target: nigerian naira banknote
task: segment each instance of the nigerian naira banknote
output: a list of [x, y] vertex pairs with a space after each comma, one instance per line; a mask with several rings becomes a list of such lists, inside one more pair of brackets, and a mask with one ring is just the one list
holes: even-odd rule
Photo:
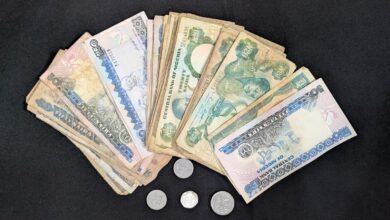
[[233, 184], [244, 199], [248, 203], [274, 184], [300, 168], [314, 160], [332, 148], [355, 136], [356, 133], [323, 81], [322, 79], [318, 79], [274, 107], [267, 112], [243, 126], [215, 145], [215, 153]]
[[54, 91], [71, 110], [92, 132], [96, 134], [105, 145], [109, 147], [111, 151], [115, 153], [119, 160], [130, 169], [142, 159], [130, 135], [116, 111], [114, 106], [110, 99], [107, 95], [103, 87], [96, 71], [82, 46], [83, 42], [92, 35], [86, 33], [78, 39], [55, 65], [47, 70], [40, 78], [45, 84]]
[[[110, 28], [100, 33], [85, 41], [84, 46], [98, 71], [101, 80], [109, 96], [113, 101], [124, 123], [131, 135], [143, 160], [135, 168], [139, 178], [145, 179], [144, 183], [154, 179], [159, 171], [163, 166], [171, 157], [167, 155], [157, 155], [148, 151], [145, 143], [146, 127], [147, 88], [148, 82], [146, 69], [146, 42], [147, 30], [145, 25], [146, 19], [145, 13], [141, 12]], [[150, 167], [151, 163], [155, 163]]]
[[241, 32], [235, 40], [224, 60], [220, 65], [212, 80], [203, 94], [177, 138], [176, 143], [179, 147], [205, 160], [217, 165], [218, 164], [213, 153], [213, 148], [208, 139], [208, 134], [221, 125], [240, 111], [265, 94], [291, 74], [295, 69], [296, 65], [284, 57], [280, 52], [266, 45], [245, 32]]
[[[187, 122], [200, 98], [204, 91], [207, 87], [209, 83], [212, 79], [214, 75], [222, 61], [225, 57], [233, 43], [235, 39], [239, 33], [239, 26], [234, 28], [222, 28], [211, 53], [210, 58], [205, 66], [198, 83], [191, 97], [188, 105], [178, 126], [176, 134], [173, 140], [176, 140], [186, 122]], [[215, 160], [211, 160], [206, 161], [200, 157], [196, 157], [197, 161], [210, 168], [222, 174], [223, 170], [217, 165]], [[176, 142], [172, 142], [174, 148], [179, 151], [187, 157], [189, 157], [190, 153], [177, 147]], [[192, 157], [197, 156], [191, 154]]]
[[84, 42], [84, 46], [98, 73], [105, 89], [112, 100], [132, 138], [142, 158], [148, 157], [152, 154], [147, 151], [145, 144], [146, 126], [147, 83], [146, 60], [146, 43], [147, 31], [146, 27], [147, 17], [143, 11], [119, 23], [88, 39]]
[[[130, 170], [126, 169], [111, 150], [101, 142], [97, 136], [77, 118], [55, 93], [44, 84], [38, 81], [31, 94], [26, 101], [28, 105], [26, 109], [35, 114], [37, 118], [48, 124], [70, 139], [72, 142], [76, 142], [88, 149], [90, 151], [110, 166], [117, 174], [119, 176], [127, 182], [134, 180], [136, 177], [141, 180], [146, 179], [140, 175], [135, 176], [137, 173], [135, 167]], [[154, 173], [159, 172], [156, 170], [149, 169], [145, 172]]]
[[240, 31], [238, 28], [222, 28], [220, 33], [217, 39], [212, 52], [211, 53], [210, 57], [205, 66], [198, 83], [191, 97], [188, 105], [185, 111], [178, 127], [176, 135], [174, 139], [177, 139], [177, 137], [180, 133], [183, 127], [192, 113], [202, 95], [211, 81], [219, 67], [222, 61], [225, 57], [233, 43]]
[[[36, 115], [36, 117], [54, 128], [67, 137], [80, 149], [93, 166], [103, 178], [117, 194], [126, 195], [134, 191], [137, 185], [135, 179], [129, 176], [126, 178], [119, 174], [120, 170], [114, 155], [106, 146], [102, 145], [98, 137], [92, 132], [76, 117], [53, 91], [40, 81], [39, 80], [26, 98], [27, 110]], [[61, 57], [64, 53], [64, 51], [60, 50], [55, 57], [50, 65], [53, 66]]]
[[58, 125], [58, 126], [67, 131], [61, 133], [66, 133], [66, 136], [70, 137], [76, 140], [86, 146], [97, 151], [101, 154], [106, 155], [107, 158], [112, 158], [113, 160], [116, 158], [110, 149], [105, 146], [100, 140], [96, 134], [94, 133], [79, 120], [64, 103], [59, 96], [58, 96], [46, 85], [40, 81], [38, 81], [31, 96], [27, 100], [27, 109], [31, 112], [47, 119]]
[[[150, 119], [150, 114], [152, 106], [152, 95], [151, 95], [153, 91], [153, 83], [155, 80], [152, 74], [153, 74], [152, 70], [153, 66], [152, 59], [153, 55], [153, 30], [154, 20], [152, 19], [148, 19], [147, 22], [147, 40], [146, 44], [147, 48], [146, 64], [147, 68], [146, 67], [147, 77], [147, 93], [146, 98], [147, 102], [145, 111], [146, 117], [145, 115], [146, 127], [147, 127], [149, 123]], [[145, 133], [144, 140], [146, 144], [146, 131]]]
[[180, 17], [177, 28], [176, 43], [173, 50], [171, 62], [166, 74], [165, 87], [165, 91], [161, 95], [160, 104], [162, 105], [159, 112], [156, 112], [157, 120], [153, 123], [157, 123], [156, 129], [152, 135], [155, 135], [154, 143], [159, 146], [170, 147], [178, 125], [183, 115], [189, 100], [196, 86], [204, 65], [213, 48], [215, 42], [223, 25], [217, 23], [190, 17], [184, 15]]
[[76, 141], [69, 138], [72, 143], [84, 154], [91, 164], [116, 193], [120, 195], [127, 195], [132, 193], [138, 186], [137, 182], [133, 179], [129, 179], [124, 177], [113, 167], [109, 164], [104, 161], [100, 156], [85, 146], [81, 144]]
[[260, 98], [255, 101], [223, 124], [212, 133], [208, 136], [209, 140], [213, 145], [229, 135], [233, 132], [254, 119], [267, 111], [274, 106], [295, 93], [309, 84], [315, 80], [315, 79], [309, 70], [304, 67], [303, 66], [276, 86]]
[[[149, 112], [149, 119], [151, 116], [152, 112], [154, 109], [155, 102], [156, 96], [158, 76], [160, 63], [161, 53], [161, 48], [163, 33], [163, 16], [155, 16], [153, 22], [153, 35], [152, 56], [152, 61], [151, 79], [147, 81], [151, 81], [149, 84], [151, 88], [150, 89], [149, 97], [151, 106], [150, 105]], [[150, 122], [147, 123], [150, 124]]]
[[163, 90], [165, 79], [167, 78], [167, 74], [165, 74], [169, 61], [171, 52], [172, 52], [175, 41], [175, 33], [177, 25], [179, 18], [179, 13], [171, 12], [169, 14], [164, 16], [162, 21], [161, 38], [162, 36], [160, 47], [159, 58], [158, 56], [159, 61], [156, 90], [155, 98], [154, 104], [151, 116], [147, 134], [147, 139], [148, 149], [151, 151], [179, 157], [183, 157], [182, 155], [170, 148], [155, 145], [154, 139], [156, 132], [157, 126], [158, 124], [156, 122], [160, 116], [158, 113], [161, 111], [162, 105], [158, 103], [160, 103], [161, 96], [164, 92]]
[[95, 133], [94, 133], [78, 119], [78, 118], [53, 91], [42, 82], [38, 81], [31, 94], [26, 101], [28, 105], [26, 109], [35, 114], [37, 118], [48, 124], [73, 141], [74, 141], [85, 147], [107, 163], [117, 172], [128, 179], [134, 179], [133, 175], [128, 172], [132, 170], [126, 169], [120, 161], [118, 161], [115, 155], [107, 146], [102, 143]]

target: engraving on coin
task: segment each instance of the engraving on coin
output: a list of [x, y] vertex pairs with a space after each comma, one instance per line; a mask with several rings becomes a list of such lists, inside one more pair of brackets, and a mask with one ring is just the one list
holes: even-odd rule
[[212, 196], [210, 204], [213, 211], [217, 214], [223, 216], [230, 214], [233, 211], [234, 207], [234, 199], [231, 194], [225, 191], [219, 191]]
[[184, 208], [191, 209], [195, 207], [198, 203], [198, 195], [193, 191], [185, 191], [181, 196], [180, 201]]
[[187, 159], [177, 159], [175, 163], [173, 169], [176, 176], [182, 179], [185, 179], [191, 176], [193, 172], [194, 168], [194, 167], [191, 161]]
[[167, 203], [167, 197], [165, 193], [163, 191], [159, 190], [153, 190], [148, 193], [146, 200], [147, 205], [153, 210], [160, 210], [163, 208], [164, 208]]

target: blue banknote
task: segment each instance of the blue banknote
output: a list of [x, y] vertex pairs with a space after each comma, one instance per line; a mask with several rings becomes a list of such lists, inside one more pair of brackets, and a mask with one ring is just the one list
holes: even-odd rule
[[146, 22], [148, 17], [142, 12], [92, 37], [84, 42], [84, 47], [98, 72], [105, 89], [114, 103], [116, 108], [129, 132], [143, 159], [152, 154], [147, 151], [145, 143], [146, 127], [147, 88], [146, 55]]
[[216, 144], [214, 152], [224, 168], [230, 180], [245, 200], [248, 203], [274, 184], [317, 158], [329, 150], [356, 135], [356, 133], [323, 81], [319, 79], [299, 91], [295, 94], [234, 132]]

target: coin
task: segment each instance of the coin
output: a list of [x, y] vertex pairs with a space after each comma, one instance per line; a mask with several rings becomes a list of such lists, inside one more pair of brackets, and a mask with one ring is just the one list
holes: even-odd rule
[[150, 208], [154, 210], [159, 210], [163, 208], [164, 208], [167, 203], [167, 197], [165, 193], [163, 191], [159, 190], [153, 190], [149, 192], [146, 198], [146, 202], [149, 207]]
[[194, 168], [194, 167], [191, 161], [187, 159], [182, 159], [183, 158], [176, 160], [176, 161], [173, 167], [174, 172], [176, 176], [182, 179], [184, 179], [189, 177], [192, 175]]
[[195, 207], [198, 203], [198, 195], [193, 191], [185, 191], [181, 196], [180, 201], [184, 208], [190, 209]]
[[234, 207], [234, 199], [231, 194], [225, 191], [219, 191], [212, 196], [210, 204], [213, 211], [217, 214], [223, 216], [230, 214], [233, 211]]

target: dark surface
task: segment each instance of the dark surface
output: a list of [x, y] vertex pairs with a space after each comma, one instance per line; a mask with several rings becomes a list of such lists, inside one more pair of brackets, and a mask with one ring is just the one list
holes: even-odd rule
[[[219, 190], [227, 190], [233, 194], [236, 204], [234, 211], [229, 217], [244, 219], [383, 219], [390, 216], [390, 168], [389, 121], [390, 107], [390, 4], [388, 0], [337, 1], [325, 0], [299, 1], [295, 0], [257, 1], [211, 1], [207, 0], [187, 1], [182, 0], [128, 1], [55, 1], [45, 0], [23, 1], [2, 1], [0, 3], [0, 212], [0, 219], [133, 219], [146, 218], [170, 219], [177, 218], [195, 219], [218, 218], [209, 208], [209, 201], [213, 193]], [[244, 203], [227, 179], [197, 164], [193, 175], [189, 179], [181, 180], [174, 176], [172, 169], [174, 159], [162, 171], [157, 179], [148, 186], [139, 188], [130, 196], [122, 197], [115, 194], [76, 148], [62, 135], [37, 119], [25, 109], [25, 97], [48, 65], [58, 49], [69, 47], [85, 30], [93, 34], [109, 27], [144, 9], [149, 17], [174, 11], [189, 12], [205, 16], [234, 21], [251, 31], [285, 46], [289, 58], [299, 66], [304, 65], [311, 69], [315, 76], [323, 78], [358, 133], [357, 137], [335, 148], [308, 166], [295, 173], [274, 186], [248, 205]], [[156, 188], [164, 190], [168, 197], [168, 204], [163, 210], [156, 212], [150, 210], [145, 203], [147, 193]], [[200, 202], [192, 211], [181, 207], [179, 200], [181, 193], [187, 190], [194, 190], [200, 195]]]

